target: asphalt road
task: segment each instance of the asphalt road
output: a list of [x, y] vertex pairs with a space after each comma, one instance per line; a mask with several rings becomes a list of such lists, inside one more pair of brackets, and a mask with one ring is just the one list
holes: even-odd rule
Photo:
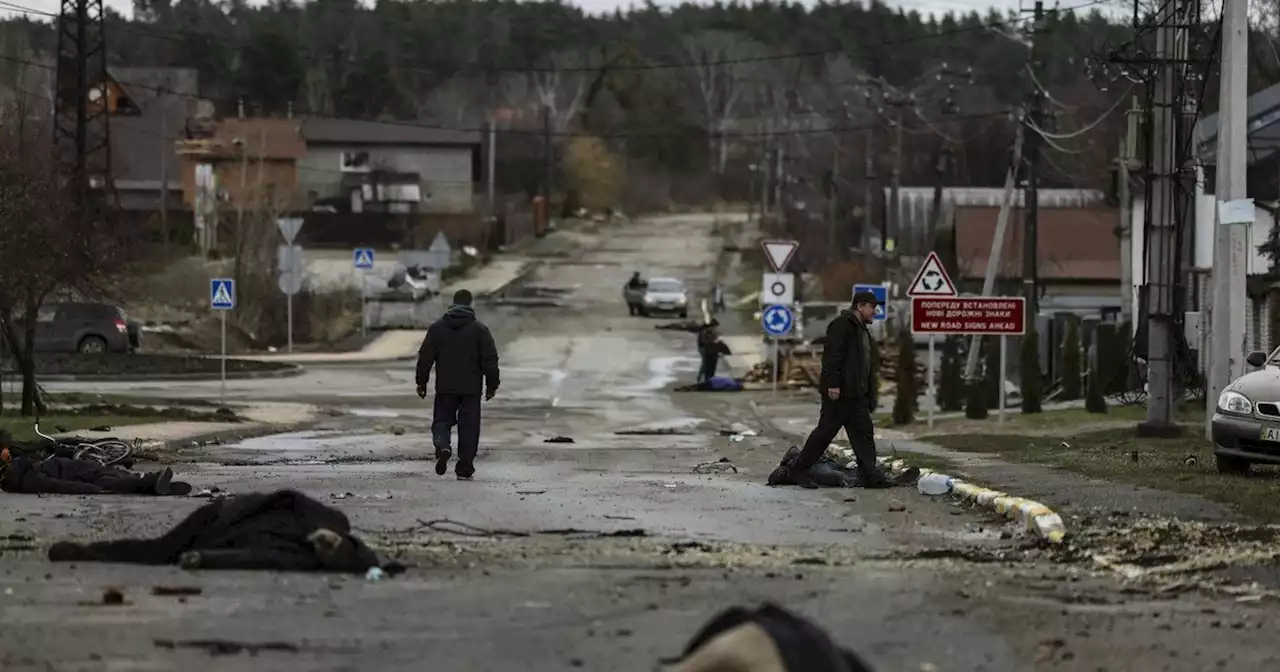
[[[251, 572], [189, 573], [178, 569], [103, 565], [51, 565], [43, 560], [43, 548], [56, 539], [157, 535], [205, 499], [0, 496], [7, 515], [0, 519], [0, 670], [564, 670], [653, 671], [659, 658], [677, 653], [703, 622], [725, 607], [771, 600], [814, 618], [883, 671], [1150, 670], [1276, 669], [1272, 604], [1123, 584], [1116, 576], [1054, 557], [1006, 523], [908, 489], [821, 491], [765, 487], [762, 481], [788, 444], [778, 433], [731, 443], [717, 430], [734, 422], [763, 427], [750, 402], [753, 395], [669, 393], [672, 382], [693, 378], [692, 335], [652, 329], [659, 321], [628, 317], [618, 291], [632, 270], [685, 278], [696, 291], [708, 285], [721, 247], [710, 216], [687, 216], [638, 221], [579, 239], [578, 253], [549, 261], [531, 282], [560, 294], [565, 306], [479, 308], [500, 340], [504, 381], [498, 398], [488, 404], [477, 480], [463, 483], [431, 472], [425, 405], [412, 394], [413, 367], [409, 363], [313, 368], [297, 379], [230, 382], [228, 395], [235, 400], [305, 400], [341, 410], [311, 431], [184, 452], [177, 467], [185, 479], [237, 493], [292, 487], [338, 505], [377, 548], [412, 565], [402, 576], [373, 583], [362, 578]], [[93, 391], [216, 398], [217, 383], [93, 383]], [[282, 650], [214, 655], [204, 650], [156, 645], [164, 639], [283, 644]], [[151, 594], [158, 585], [199, 587], [202, 593], [181, 598]], [[444, 519], [484, 529], [480, 536], [463, 536], [432, 522]], [[121, 587], [126, 604], [101, 605], [104, 588]], [[573, 443], [545, 443], [560, 435]]]

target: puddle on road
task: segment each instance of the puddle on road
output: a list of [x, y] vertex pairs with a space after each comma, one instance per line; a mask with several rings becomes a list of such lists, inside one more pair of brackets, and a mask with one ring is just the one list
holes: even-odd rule
[[395, 418], [404, 416], [405, 414], [385, 408], [349, 408], [344, 410], [349, 414], [359, 417], [382, 418]]
[[238, 443], [228, 445], [227, 448], [250, 450], [275, 451], [313, 450], [319, 448], [317, 441], [344, 436], [343, 432], [333, 431], [303, 431], [246, 439]]

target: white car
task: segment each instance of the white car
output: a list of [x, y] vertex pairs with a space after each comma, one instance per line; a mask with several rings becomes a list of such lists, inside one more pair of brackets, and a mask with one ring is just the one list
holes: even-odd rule
[[689, 296], [682, 282], [673, 278], [650, 278], [643, 294], [640, 312], [641, 316], [648, 316], [654, 314], [677, 314], [682, 318], [688, 318]]

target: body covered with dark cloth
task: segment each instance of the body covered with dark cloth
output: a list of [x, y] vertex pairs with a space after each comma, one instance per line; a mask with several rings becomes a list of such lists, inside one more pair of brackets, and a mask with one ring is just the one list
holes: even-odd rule
[[180, 484], [170, 482], [172, 471], [137, 474], [121, 468], [104, 466], [96, 461], [58, 457], [51, 457], [41, 460], [15, 455], [3, 469], [3, 475], [0, 479], [0, 490], [11, 493], [34, 494], [75, 494], [80, 495], [113, 494], [161, 495], [170, 494], [184, 494], [191, 489], [183, 483], [183, 492], [171, 491], [171, 486]]
[[839, 646], [818, 626], [775, 605], [766, 604], [755, 610], [733, 607], [718, 614], [699, 631], [688, 644], [676, 664], [675, 672], [853, 672], [873, 672], [871, 667], [857, 654]]
[[[857, 469], [843, 466], [824, 454], [808, 471], [814, 482], [823, 487], [861, 487], [862, 483]], [[791, 475], [793, 465], [800, 455], [801, 451], [799, 447], [792, 445], [777, 466], [768, 478], [767, 484], [771, 486], [794, 485]], [[920, 470], [913, 467], [889, 480], [896, 485], [911, 485], [919, 478]]]
[[60, 541], [49, 550], [51, 561], [97, 561], [156, 565], [179, 564], [188, 569], [249, 569], [295, 571], [330, 571], [359, 573], [380, 565], [376, 554], [350, 532], [350, 523], [343, 513], [295, 491], [283, 490], [270, 493], [258, 493], [233, 496], [201, 506], [167, 533], [155, 539], [131, 539], [83, 544]]

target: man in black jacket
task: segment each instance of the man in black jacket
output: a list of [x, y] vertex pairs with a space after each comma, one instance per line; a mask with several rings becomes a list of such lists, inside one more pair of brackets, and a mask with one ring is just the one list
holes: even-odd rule
[[857, 460], [859, 479], [864, 488], [888, 487], [888, 481], [877, 467], [872, 414], [877, 405], [878, 382], [876, 372], [878, 362], [877, 345], [870, 335], [868, 325], [873, 321], [879, 302], [872, 292], [859, 292], [854, 295], [852, 308], [841, 312], [828, 326], [824, 347], [820, 383], [821, 405], [819, 423], [807, 439], [791, 470], [791, 481], [807, 489], [819, 487], [808, 471], [821, 458], [841, 427], [845, 430]]
[[449, 460], [452, 456], [451, 441], [452, 427], [457, 424], [459, 454], [454, 473], [462, 480], [469, 480], [474, 474], [474, 460], [478, 449], [480, 426], [481, 393], [483, 388], [485, 401], [495, 397], [500, 382], [497, 349], [491, 333], [485, 325], [477, 320], [472, 304], [472, 294], [467, 290], [460, 290], [454, 294], [453, 303], [440, 319], [429, 327], [420, 349], [416, 370], [416, 391], [420, 398], [425, 398], [427, 385], [433, 367], [437, 370], [432, 429], [436, 460], [436, 473], [442, 475], [446, 473]]

